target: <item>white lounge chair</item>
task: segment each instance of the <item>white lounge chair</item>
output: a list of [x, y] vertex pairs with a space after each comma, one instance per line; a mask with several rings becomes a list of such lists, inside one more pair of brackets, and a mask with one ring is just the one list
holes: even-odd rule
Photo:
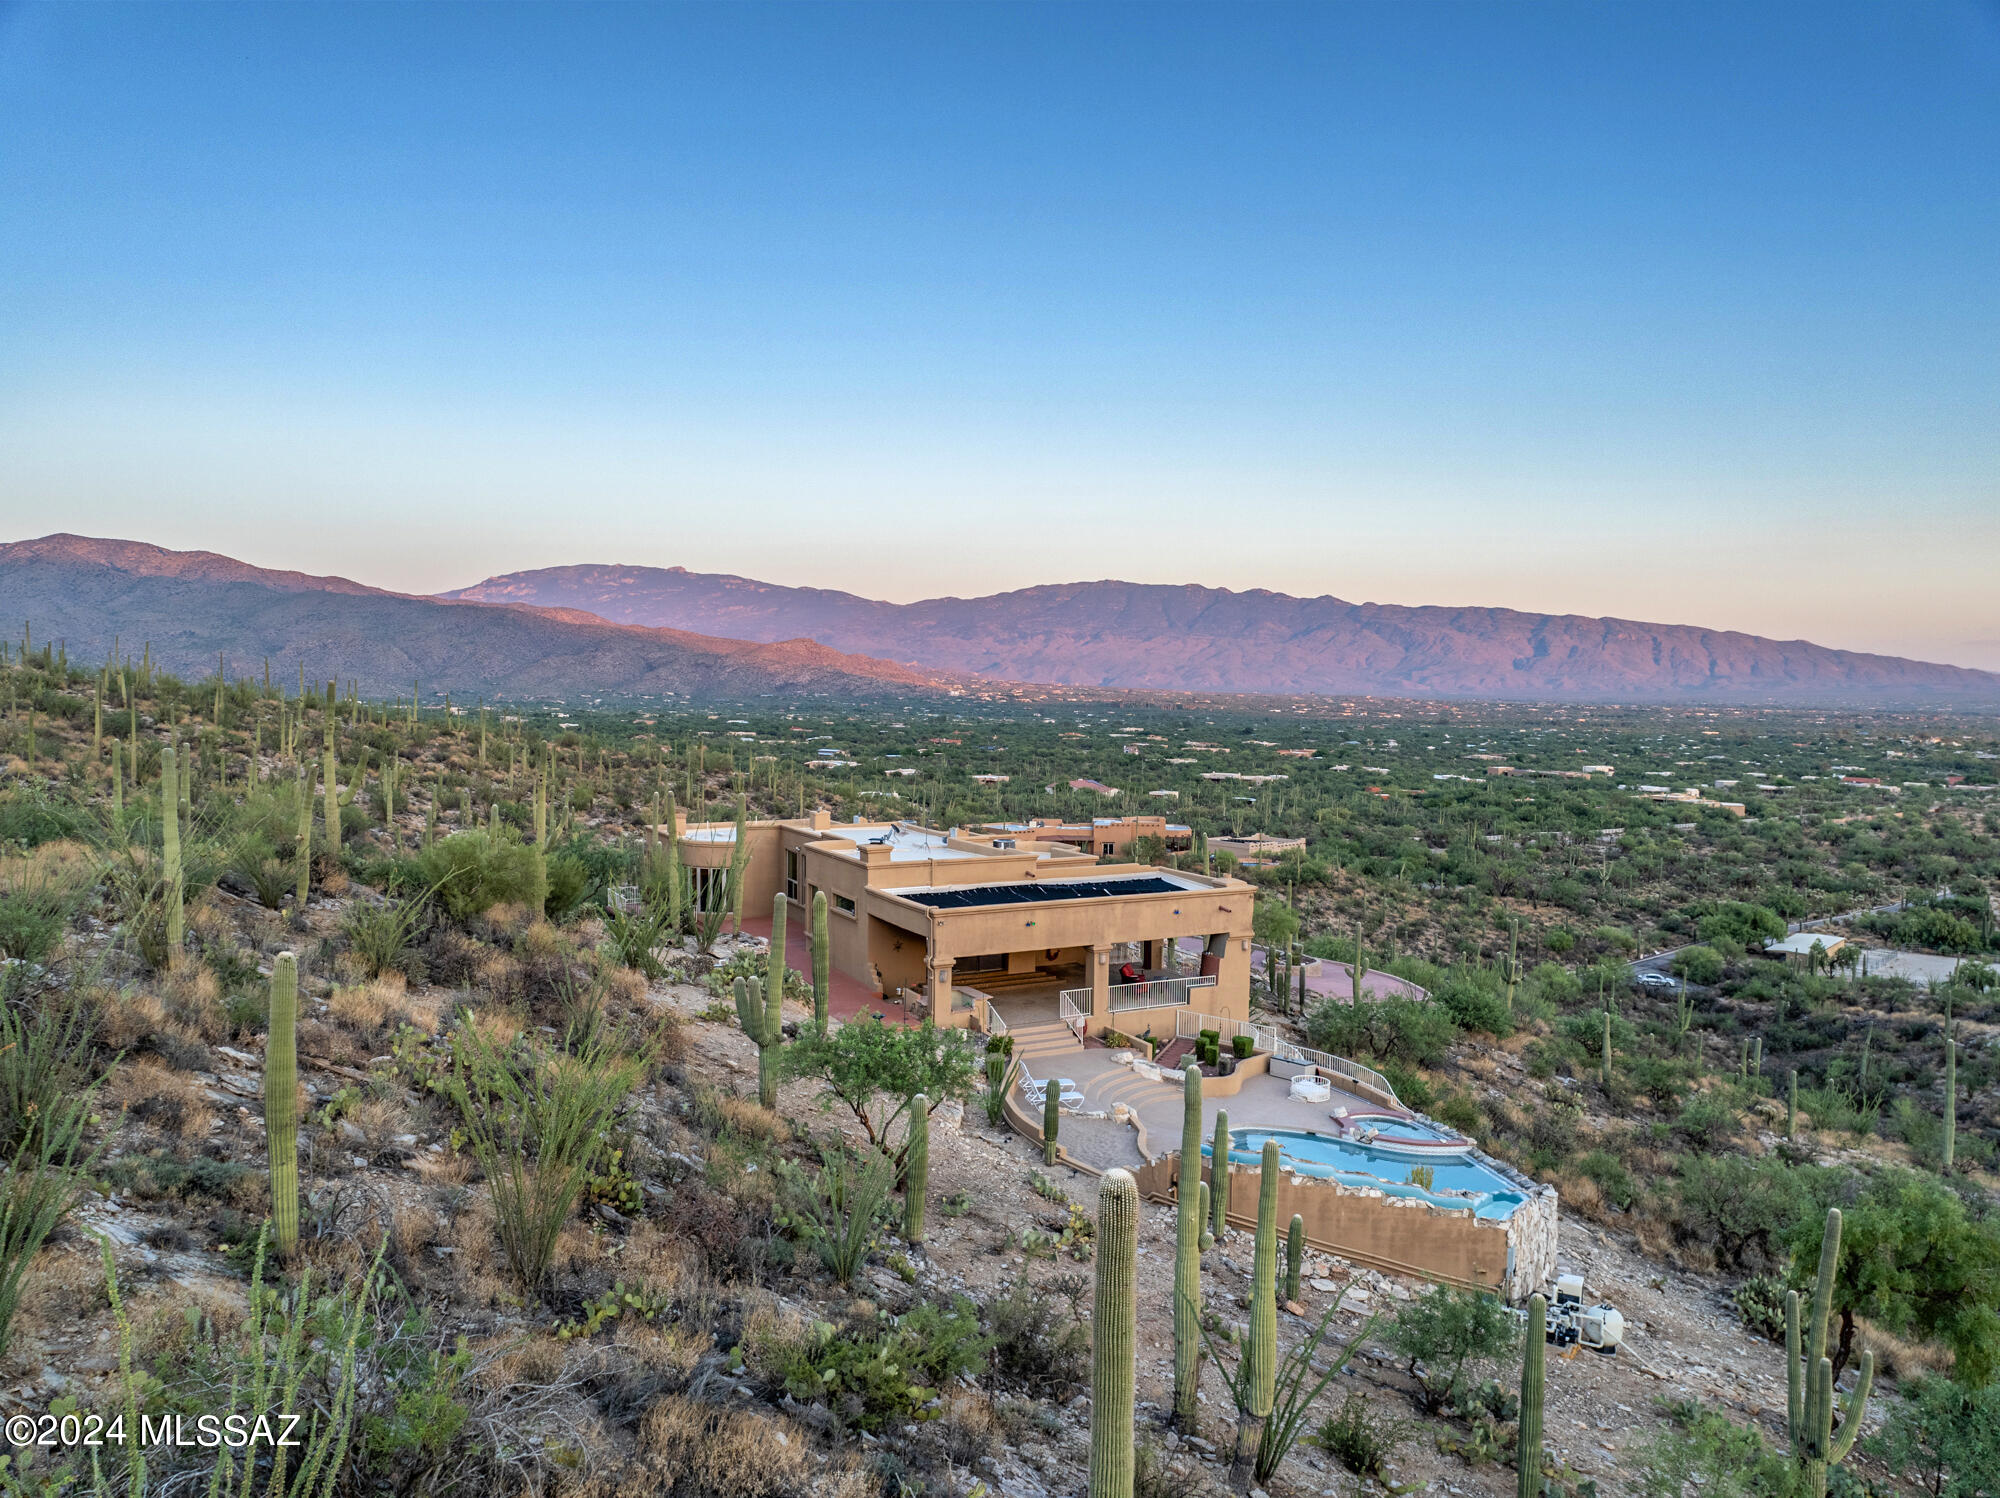
[[1291, 1079], [1290, 1096], [1294, 1099], [1310, 1103], [1324, 1103], [1330, 1099], [1331, 1091], [1329, 1082], [1315, 1074], [1303, 1073]]
[[[1052, 1081], [1058, 1090], [1059, 1108], [1071, 1111], [1079, 1110], [1085, 1106], [1085, 1098], [1072, 1079], [1056, 1078]], [[1025, 1096], [1037, 1107], [1045, 1106], [1047, 1090], [1050, 1083], [1037, 1080], [1024, 1071], [1021, 1080], [1021, 1086]]]

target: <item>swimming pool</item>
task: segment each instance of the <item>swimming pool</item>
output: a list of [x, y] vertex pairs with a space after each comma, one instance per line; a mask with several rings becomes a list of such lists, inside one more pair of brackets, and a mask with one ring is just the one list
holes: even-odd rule
[[[1421, 1162], [1432, 1174], [1430, 1189], [1409, 1182], [1410, 1157], [1318, 1133], [1288, 1130], [1244, 1130], [1230, 1134], [1230, 1160], [1238, 1165], [1259, 1165], [1266, 1139], [1278, 1141], [1284, 1167], [1294, 1174], [1336, 1180], [1342, 1184], [1379, 1190], [1388, 1195], [1416, 1198], [1441, 1208], [1473, 1211], [1478, 1217], [1503, 1220], [1526, 1200], [1522, 1189], [1473, 1157], [1469, 1143], [1463, 1153], [1435, 1155]], [[1212, 1153], [1212, 1145], [1204, 1144], [1204, 1154]]]

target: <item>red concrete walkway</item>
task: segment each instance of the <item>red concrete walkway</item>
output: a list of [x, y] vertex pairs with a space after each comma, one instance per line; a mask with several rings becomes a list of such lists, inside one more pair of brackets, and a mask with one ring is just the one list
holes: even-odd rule
[[[831, 1018], [846, 1022], [863, 1014], [873, 1014], [888, 1023], [914, 1025], [920, 1021], [895, 1000], [876, 995], [866, 985], [834, 968], [829, 973], [829, 1013]], [[811, 985], [811, 960], [808, 929], [801, 919], [788, 917], [785, 957], [787, 967], [802, 974]], [[771, 916], [745, 916], [744, 933], [769, 941], [772, 925]]]

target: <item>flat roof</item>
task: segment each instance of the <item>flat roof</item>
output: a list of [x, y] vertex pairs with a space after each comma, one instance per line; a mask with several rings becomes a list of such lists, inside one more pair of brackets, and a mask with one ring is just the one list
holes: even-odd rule
[[1836, 933], [1807, 931], [1794, 933], [1779, 941], [1768, 943], [1762, 950], [1768, 953], [1808, 955], [1816, 942], [1829, 952], [1848, 942], [1849, 938]]
[[979, 852], [947, 846], [947, 834], [903, 823], [881, 825], [836, 824], [820, 831], [820, 841], [837, 839], [851, 841], [859, 847], [887, 845], [892, 863], [933, 859], [965, 859], [986, 856]]
[[1209, 886], [1158, 874], [1101, 879], [1037, 880], [992, 884], [881, 891], [935, 909], [961, 909], [1013, 904], [1026, 905], [1071, 900], [1182, 892], [1202, 890]]

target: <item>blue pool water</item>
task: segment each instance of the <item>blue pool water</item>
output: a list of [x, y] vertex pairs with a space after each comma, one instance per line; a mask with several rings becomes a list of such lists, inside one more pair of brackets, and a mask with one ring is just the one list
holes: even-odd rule
[[[1434, 1160], [1414, 1161], [1404, 1154], [1387, 1152], [1321, 1134], [1286, 1130], [1247, 1130], [1231, 1134], [1230, 1160], [1235, 1164], [1259, 1165], [1265, 1140], [1277, 1140], [1285, 1167], [1294, 1174], [1334, 1179], [1344, 1184], [1378, 1189], [1387, 1194], [1418, 1198], [1443, 1208], [1463, 1210], [1469, 1207], [1481, 1218], [1506, 1219], [1525, 1199], [1519, 1187], [1471, 1157], [1470, 1152]], [[1428, 1165], [1433, 1177], [1430, 1191], [1407, 1181], [1412, 1165]], [[1213, 1146], [1204, 1145], [1205, 1155]]]

